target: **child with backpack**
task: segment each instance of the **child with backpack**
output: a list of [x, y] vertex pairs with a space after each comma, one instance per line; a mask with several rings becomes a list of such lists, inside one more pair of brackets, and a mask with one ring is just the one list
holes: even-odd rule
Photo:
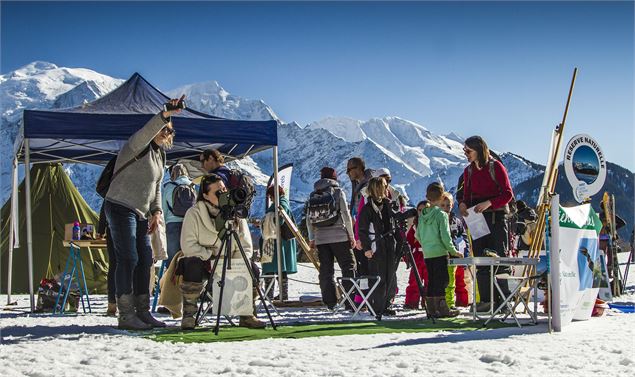
[[415, 236], [425, 251], [424, 256], [428, 274], [429, 285], [427, 290], [426, 305], [431, 317], [454, 317], [459, 314], [459, 310], [450, 310], [446, 301], [445, 292], [449, 280], [448, 271], [448, 256], [462, 257], [452, 242], [448, 215], [438, 207], [443, 201], [444, 187], [437, 183], [431, 183], [426, 190], [426, 198], [429, 202], [429, 206], [423, 209], [418, 221], [417, 230]]

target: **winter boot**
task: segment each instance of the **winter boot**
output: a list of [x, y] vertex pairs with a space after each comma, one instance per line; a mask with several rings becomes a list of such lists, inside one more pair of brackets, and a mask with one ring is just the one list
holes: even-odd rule
[[155, 319], [150, 313], [149, 294], [144, 294], [140, 295], [134, 295], [134, 304], [136, 312], [137, 317], [142, 321], [149, 325], [153, 328], [158, 327], [164, 327], [168, 326], [165, 323]]
[[118, 328], [128, 330], [147, 330], [152, 328], [152, 326], [144, 322], [138, 318], [135, 312], [134, 301], [134, 296], [131, 294], [124, 294], [117, 298], [116, 301], [117, 309], [119, 313], [118, 322]]
[[432, 318], [438, 318], [439, 316], [436, 300], [432, 297], [427, 296], [425, 299], [425, 303], [428, 316]]
[[460, 313], [460, 311], [455, 309], [453, 310], [449, 309], [448, 305], [447, 304], [445, 296], [435, 297], [437, 304], [437, 308], [439, 315], [440, 318], [454, 317], [458, 316]]
[[243, 327], [255, 329], [262, 329], [266, 327], [265, 323], [257, 319], [255, 316], [251, 315], [252, 316], [240, 316], [239, 325], [241, 327]]
[[182, 294], [183, 310], [183, 315], [181, 325], [182, 330], [190, 330], [195, 328], [195, 316], [198, 310], [197, 300], [203, 288], [203, 282], [189, 282], [183, 281], [180, 286], [180, 290]]
[[117, 309], [117, 305], [115, 301], [115, 303], [108, 302], [108, 308], [107, 306], [106, 316], [110, 316], [112, 317], [116, 316]]

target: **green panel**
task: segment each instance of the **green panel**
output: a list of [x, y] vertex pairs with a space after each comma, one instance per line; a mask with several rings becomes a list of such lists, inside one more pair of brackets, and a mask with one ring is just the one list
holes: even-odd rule
[[475, 331], [514, 326], [516, 324], [506, 324], [499, 321], [492, 321], [485, 329], [483, 325], [484, 321], [474, 321], [467, 319], [452, 318], [454, 319], [437, 319], [434, 324], [429, 320], [400, 320], [352, 322], [334, 322], [314, 324], [305, 324], [278, 326], [276, 331], [269, 327], [265, 329], [254, 329], [226, 326], [221, 327], [218, 335], [214, 335], [211, 327], [201, 328], [190, 331], [183, 331], [176, 329], [160, 330], [146, 336], [156, 341], [198, 343], [256, 340], [272, 338], [302, 338], [324, 336], [361, 335], [365, 334], [398, 333], [434, 332], [447, 331]]

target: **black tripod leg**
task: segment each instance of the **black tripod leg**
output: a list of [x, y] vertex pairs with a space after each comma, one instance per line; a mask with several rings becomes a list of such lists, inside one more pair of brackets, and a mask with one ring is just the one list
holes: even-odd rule
[[215, 335], [218, 335], [221, 312], [222, 302], [224, 290], [226, 274], [228, 259], [231, 258], [231, 239], [227, 239], [225, 245], [225, 253], [223, 261], [223, 268], [221, 276], [221, 280], [219, 282], [220, 286], [220, 290], [217, 305], [217, 309], [216, 324], [213, 331]]
[[[420, 299], [426, 297], [424, 285], [416, 265], [412, 251], [410, 248], [408, 248], [406, 254], [409, 260], [414, 273], [420, 295]], [[434, 318], [435, 317], [431, 316], [426, 304], [426, 300], [422, 300], [422, 305], [426, 312], [427, 318], [432, 320], [432, 324], [436, 323]]]
[[232, 230], [231, 232], [239, 248], [241, 255], [246, 266], [249, 272], [252, 279], [253, 284], [255, 284], [260, 300], [265, 310], [273, 329], [277, 330], [276, 324], [273, 320], [268, 308], [267, 304], [264, 299], [264, 296], [259, 286], [252, 269], [251, 264], [247, 258], [244, 250], [236, 232]]
[[206, 299], [208, 299], [207, 294], [212, 291], [213, 277], [219, 261], [223, 247], [225, 243], [225, 240], [222, 240], [220, 247], [219, 252], [215, 258], [213, 264], [211, 268], [211, 272], [206, 285], [205, 289], [201, 295], [200, 298], [201, 303], [198, 308], [195, 321], [195, 326], [199, 325], [202, 314], [206, 313], [208, 310], [204, 311], [203, 307]]

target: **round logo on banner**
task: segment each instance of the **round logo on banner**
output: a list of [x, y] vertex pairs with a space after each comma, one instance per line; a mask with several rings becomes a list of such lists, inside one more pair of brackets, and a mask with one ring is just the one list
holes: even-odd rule
[[598, 143], [591, 136], [584, 134], [580, 134], [573, 137], [566, 146], [564, 160], [564, 165], [566, 176], [573, 189], [574, 197], [580, 204], [600, 191], [604, 184], [606, 176], [606, 162], [602, 151]]

